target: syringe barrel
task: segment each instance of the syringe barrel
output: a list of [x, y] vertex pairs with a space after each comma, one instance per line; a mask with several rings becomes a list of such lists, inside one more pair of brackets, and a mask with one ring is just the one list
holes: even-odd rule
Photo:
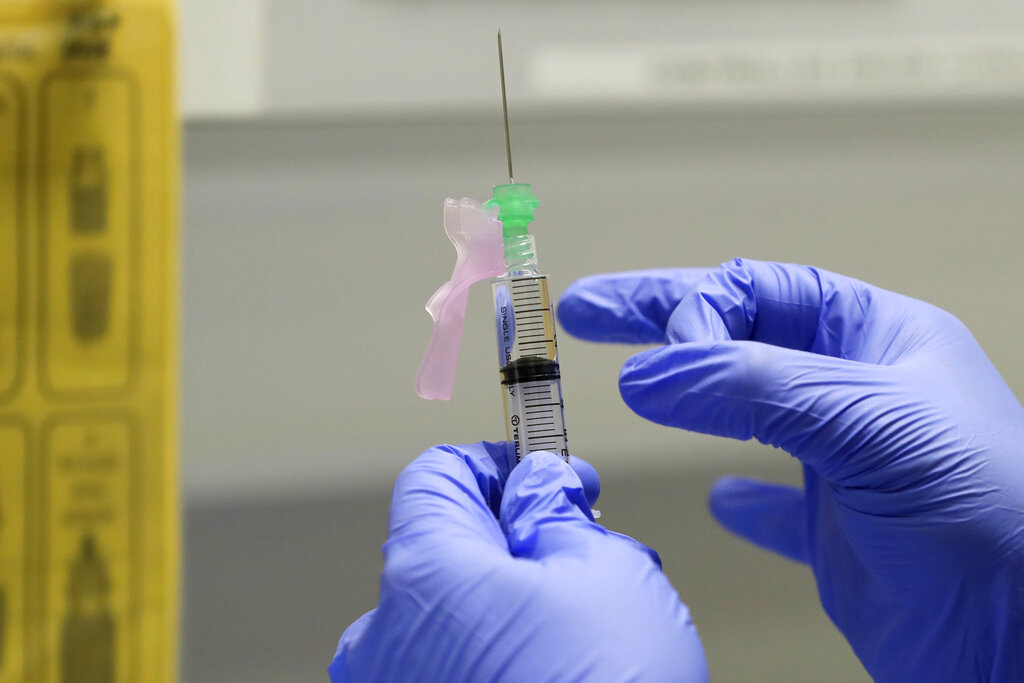
[[494, 279], [493, 286], [500, 378], [505, 416], [506, 436], [518, 462], [528, 454], [537, 451], [549, 451], [560, 455], [568, 461], [569, 455], [566, 435], [557, 348], [554, 313], [549, 294], [547, 277], [528, 268]]

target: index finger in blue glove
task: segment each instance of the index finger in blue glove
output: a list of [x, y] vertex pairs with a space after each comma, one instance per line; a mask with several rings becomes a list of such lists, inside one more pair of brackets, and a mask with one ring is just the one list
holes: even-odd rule
[[[952, 316], [938, 308], [829, 271], [808, 266], [735, 259], [712, 271], [681, 300], [668, 321], [667, 338], [670, 343], [748, 340], [845, 359], [885, 365], [894, 363], [950, 326], [934, 324], [939, 316], [948, 324]], [[907, 320], [906, 310], [913, 308], [913, 319]]]
[[574, 336], [590, 341], [628, 343], [660, 343], [665, 341], [666, 324], [678, 303], [710, 270], [703, 268], [676, 268], [614, 273], [589, 276], [573, 282], [562, 295], [557, 308], [559, 322], [563, 329]]
[[[623, 400], [637, 414], [656, 423], [709, 434], [745, 440], [751, 438], [784, 449], [836, 483], [854, 485], [857, 473], [876, 470], [878, 450], [864, 447], [876, 429], [884, 435], [887, 422], [878, 418], [893, 404], [911, 405], [915, 399], [905, 391], [900, 379], [902, 375], [887, 368], [749, 341], [725, 341], [721, 342], [676, 344], [646, 350], [626, 360], [618, 381]], [[913, 439], [914, 432], [888, 436], [894, 440]]]

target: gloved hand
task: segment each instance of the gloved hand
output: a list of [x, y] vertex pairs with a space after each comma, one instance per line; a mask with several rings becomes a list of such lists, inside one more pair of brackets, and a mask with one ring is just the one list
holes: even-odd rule
[[631, 357], [622, 368], [619, 391], [636, 413], [657, 423], [738, 439], [754, 438], [787, 451], [804, 464], [803, 489], [735, 478], [722, 479], [712, 490], [710, 504], [713, 515], [735, 534], [812, 567], [825, 611], [844, 634], [870, 674], [878, 681], [1024, 681], [1024, 410], [965, 326], [950, 314], [928, 304], [820, 269], [737, 259], [713, 271], [681, 270], [588, 277], [571, 285], [558, 308], [562, 328], [584, 339], [666, 344]]
[[465, 446], [438, 446], [425, 452], [399, 475], [392, 503], [378, 607], [351, 625], [341, 638], [330, 672], [333, 681], [634, 681], [705, 681], [707, 676], [703, 651], [688, 612], [661, 571], [657, 556], [633, 539], [609, 532], [593, 521], [580, 478], [560, 457], [542, 452], [531, 454], [509, 474], [506, 445], [484, 443]]

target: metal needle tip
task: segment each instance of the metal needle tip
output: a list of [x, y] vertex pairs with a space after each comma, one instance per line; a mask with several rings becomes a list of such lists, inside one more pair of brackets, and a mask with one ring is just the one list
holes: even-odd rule
[[501, 31], [498, 28], [497, 38], [502, 100], [505, 135], [509, 180], [509, 184], [514, 184], [514, 180], [511, 157], [510, 142], [507, 101], [503, 56]]

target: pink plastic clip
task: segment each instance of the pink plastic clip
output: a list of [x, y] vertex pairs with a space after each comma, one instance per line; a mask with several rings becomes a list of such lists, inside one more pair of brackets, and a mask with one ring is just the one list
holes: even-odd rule
[[498, 219], [498, 208], [486, 209], [481, 202], [466, 198], [459, 200], [447, 198], [444, 205], [444, 230], [457, 249], [457, 260], [450, 280], [441, 286], [428, 300], [425, 308], [433, 320], [433, 332], [415, 380], [416, 393], [423, 399], [451, 399], [470, 284], [503, 274], [505, 270], [503, 255], [502, 224]]

